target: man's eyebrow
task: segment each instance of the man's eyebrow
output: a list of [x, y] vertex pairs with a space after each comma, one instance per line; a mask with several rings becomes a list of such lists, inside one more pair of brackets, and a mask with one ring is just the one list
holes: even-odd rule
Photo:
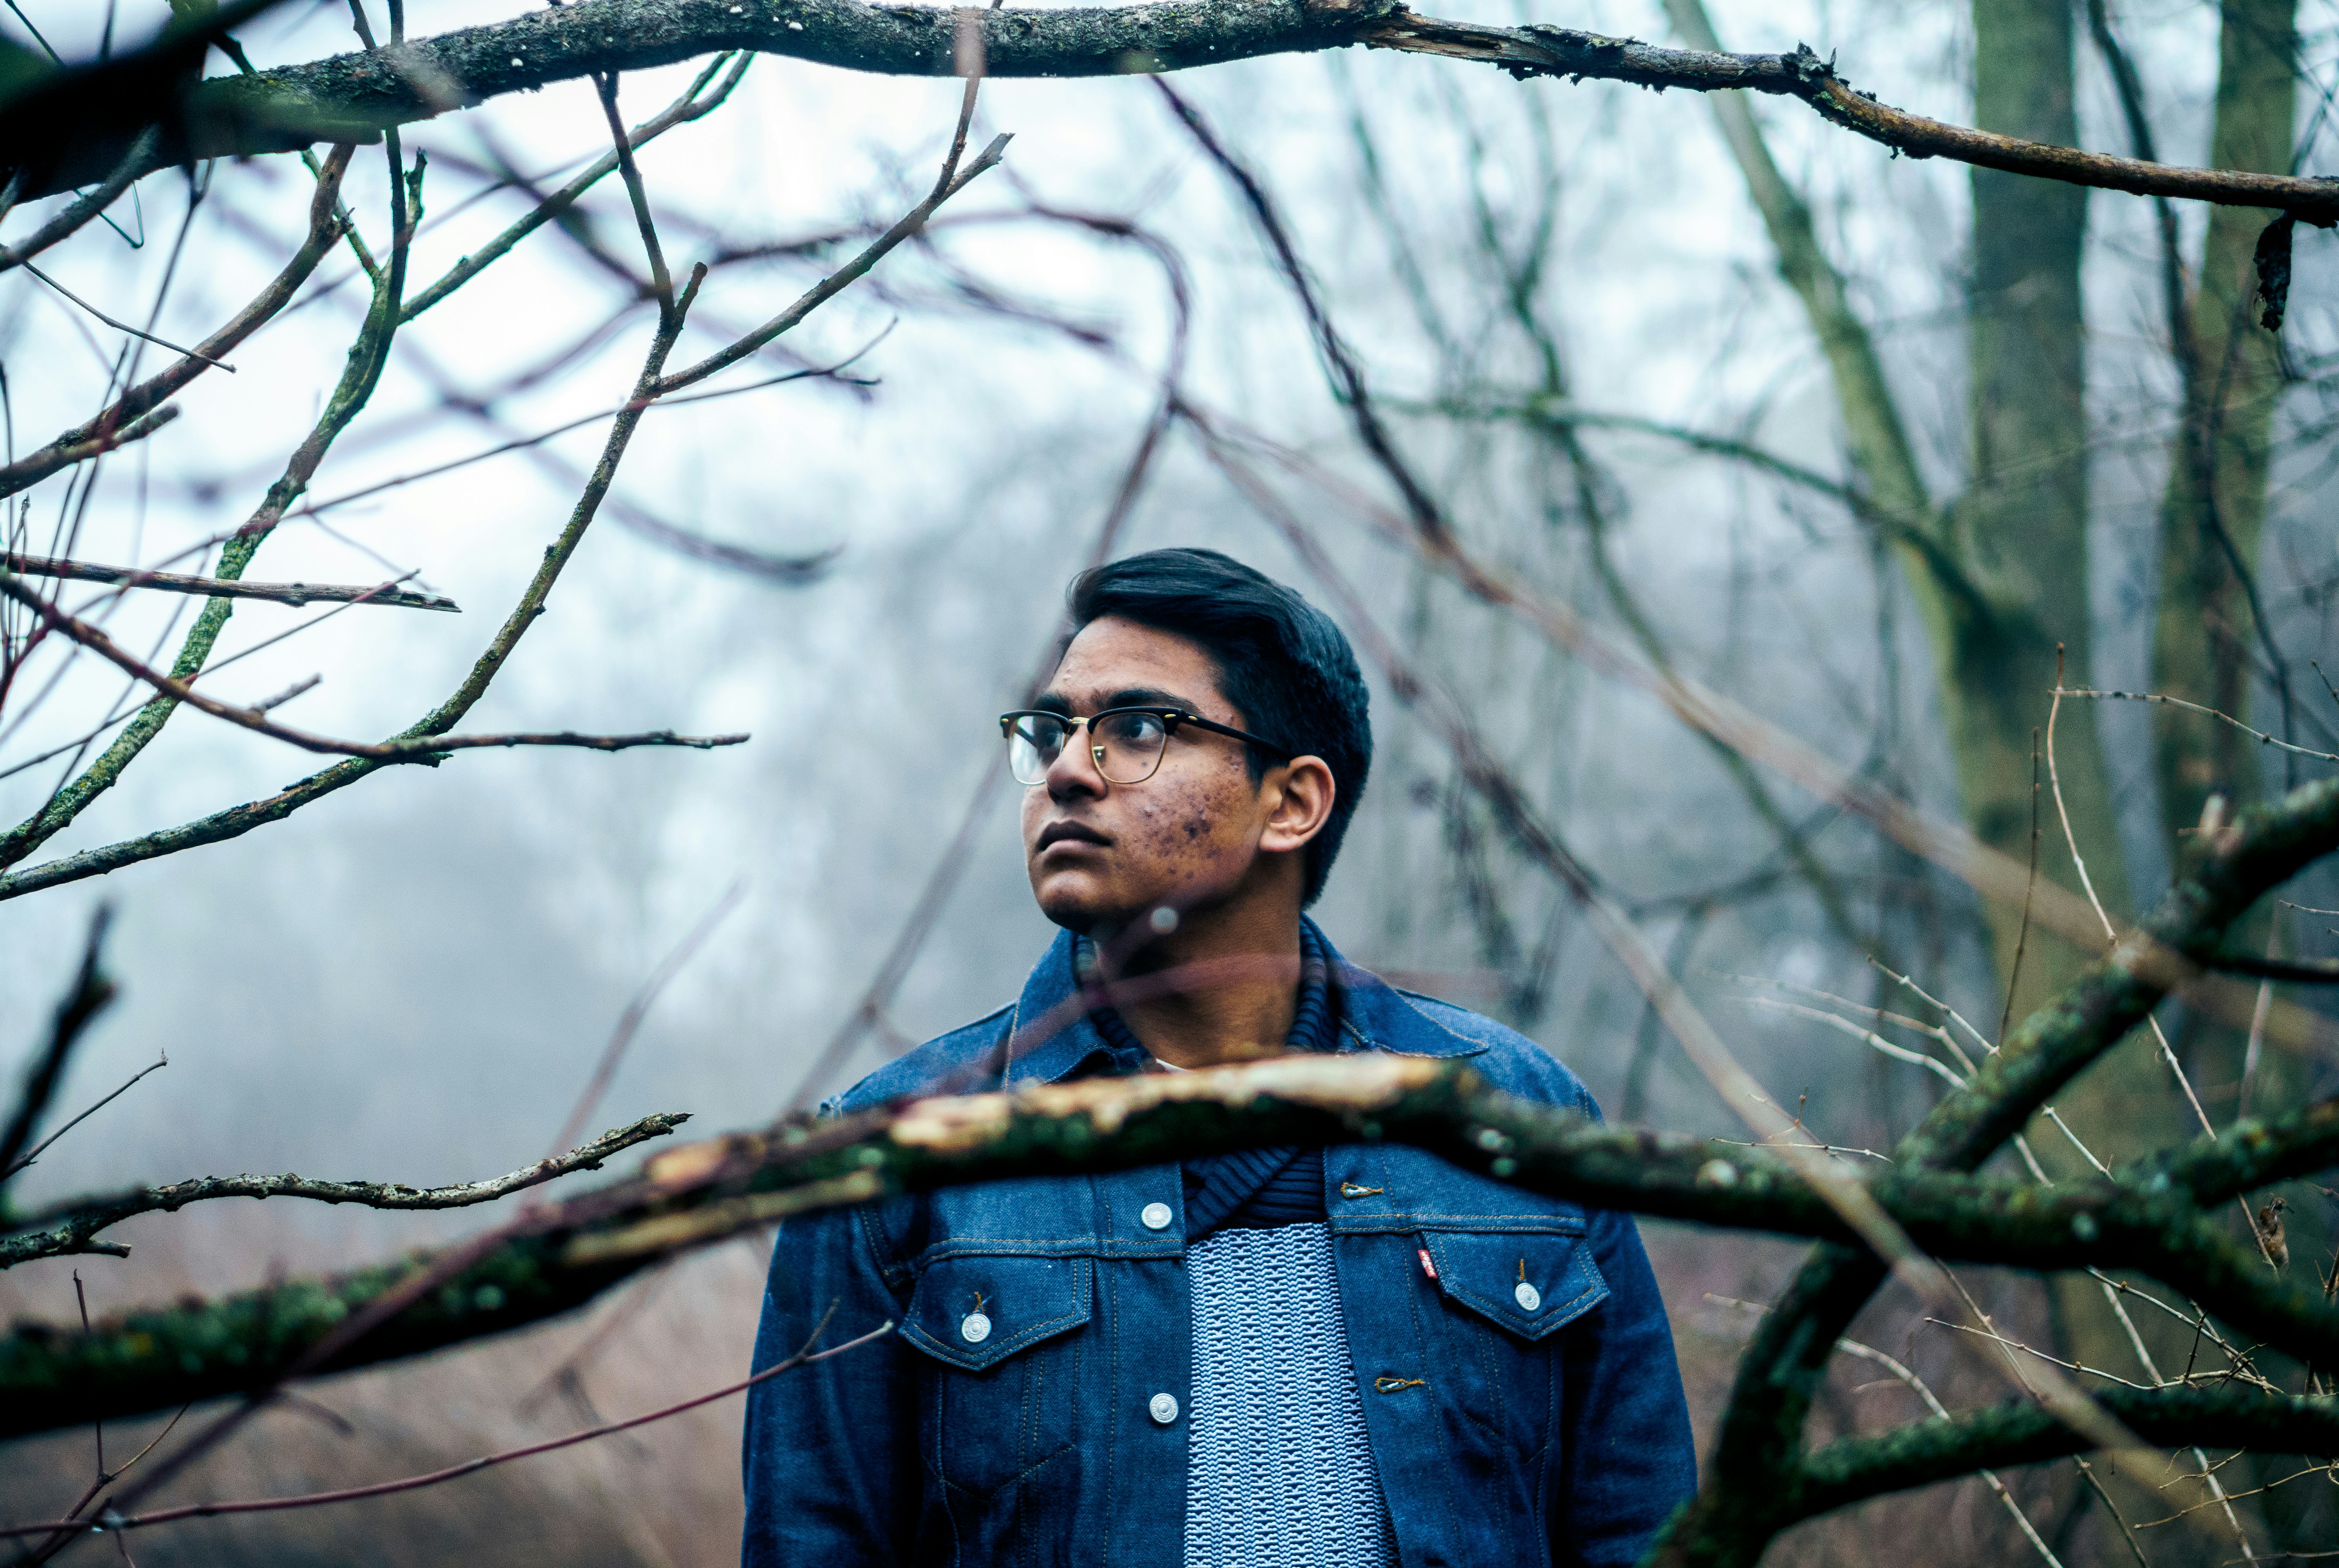
[[[1148, 687], [1134, 687], [1114, 691], [1099, 703], [1096, 711], [1125, 707], [1167, 707], [1191, 712], [1191, 702], [1179, 695]], [[1063, 693], [1050, 691], [1035, 696], [1031, 702], [1034, 710], [1071, 715], [1074, 705]]]
[[1133, 706], [1161, 706], [1189, 710], [1190, 705], [1188, 700], [1179, 695], [1152, 688], [1125, 688], [1115, 692], [1101, 705], [1105, 708]]

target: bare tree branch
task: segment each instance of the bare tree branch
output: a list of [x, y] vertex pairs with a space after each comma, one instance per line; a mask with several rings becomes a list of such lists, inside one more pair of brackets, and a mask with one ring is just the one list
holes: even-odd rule
[[[0, 1270], [37, 1258], [93, 1251], [90, 1238], [132, 1217], [151, 1212], [173, 1212], [191, 1203], [227, 1198], [292, 1198], [392, 1210], [447, 1210], [489, 1202], [579, 1170], [597, 1169], [610, 1157], [647, 1140], [667, 1135], [690, 1118], [688, 1113], [655, 1114], [569, 1150], [498, 1178], [429, 1189], [384, 1182], [321, 1180], [292, 1175], [198, 1178], [162, 1187], [138, 1187], [105, 1198], [76, 1200], [8, 1219], [7, 1228], [20, 1233], [0, 1238]], [[116, 1256], [127, 1256], [128, 1247], [107, 1247]]]
[[[1855, 90], [1813, 53], [1737, 54], [1666, 48], [1558, 26], [1494, 27], [1418, 15], [1386, 0], [1177, 0], [1150, 5], [978, 15], [982, 70], [994, 76], [1100, 76], [1189, 69], [1236, 60], [1356, 44], [1489, 63], [1515, 74], [1608, 80], [1703, 92], [1743, 89], [1801, 99], [1829, 122], [1914, 157], [1936, 156], [2097, 188], [2282, 210], [2326, 227], [2339, 220], [2339, 182], [2226, 170], [2188, 169], [2038, 143], [1951, 124], [1892, 108]], [[956, 12], [917, 6], [868, 6], [853, 0], [786, 0], [751, 6], [714, 0], [584, 0], [512, 19], [362, 53], [204, 83], [179, 101], [172, 146], [128, 164], [143, 173], [176, 159], [283, 151], [317, 142], [350, 140], [503, 94], [578, 78], [643, 70], [726, 49], [770, 53], [880, 74], [960, 76]], [[54, 108], [38, 138], [59, 155], [28, 162], [0, 128], [0, 165], [31, 167], [25, 195], [49, 194], [97, 176], [124, 158], [123, 110], [110, 94], [88, 89], [74, 111]]]
[[120, 647], [100, 628], [61, 611], [5, 572], [0, 570], [0, 594], [27, 607], [48, 627], [86, 647], [175, 702], [311, 752], [379, 761], [428, 760], [456, 750], [519, 746], [558, 746], [615, 751], [646, 745], [666, 745], [703, 749], [743, 744], [751, 737], [745, 734], [687, 737], [668, 730], [618, 735], [592, 735], [571, 731], [470, 735], [419, 735], [377, 743], [347, 741], [286, 725], [270, 719], [262, 709], [230, 704], [196, 689], [191, 683], [157, 671]]
[[301, 607], [312, 603], [361, 604], [459, 613], [459, 606], [443, 596], [400, 589], [390, 584], [363, 586], [262, 583], [162, 572], [0, 552], [0, 572], [93, 582], [210, 597], [266, 600]]
[[179, 418], [181, 411], [176, 404], [166, 404], [115, 428], [85, 434], [78, 439], [61, 438], [30, 457], [0, 468], [0, 494], [11, 494], [52, 473], [105, 454], [144, 439]]

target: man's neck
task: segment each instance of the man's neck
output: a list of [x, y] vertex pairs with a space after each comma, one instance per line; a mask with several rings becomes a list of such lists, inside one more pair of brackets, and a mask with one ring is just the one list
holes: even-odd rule
[[1115, 1011], [1153, 1058], [1175, 1067], [1201, 1069], [1280, 1053], [1292, 1027], [1298, 1002], [1301, 946], [1298, 912], [1223, 909], [1190, 916], [1174, 932], [1149, 942], [1117, 964], [1115, 951], [1129, 951], [1129, 939], [1102, 936], [1096, 944], [1102, 978], [1109, 981], [1153, 979], [1172, 983], [1166, 993], [1115, 1001]]

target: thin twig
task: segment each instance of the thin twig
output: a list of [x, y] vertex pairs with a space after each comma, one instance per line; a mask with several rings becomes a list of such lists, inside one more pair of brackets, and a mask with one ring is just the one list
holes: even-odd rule
[[657, 380], [654, 395], [661, 398], [703, 380], [750, 356], [800, 323], [805, 317], [864, 274], [903, 241], [919, 232], [934, 211], [999, 162], [1012, 136], [1000, 134], [971, 163], [961, 168], [958, 162], [971, 121], [979, 79], [970, 79], [951, 146], [936, 184], [929, 195], [845, 264], [825, 277], [778, 315], [697, 363]]
[[662, 315], [671, 315], [675, 302], [674, 289], [639, 170], [635, 161], [632, 140], [617, 109], [618, 77], [613, 73], [597, 77], [595, 84], [611, 133], [615, 153], [652, 271], [652, 288]]
[[[1839, 1338], [1835, 1348], [1880, 1366], [1917, 1394], [1931, 1414], [1940, 1420], [1949, 1419], [1949, 1414], [1921, 1378], [1911, 1369], [1884, 1352], [1849, 1338]], [[1978, 1473], [2018, 1524], [2018, 1527], [2046, 1563], [2061, 1568], [2058, 1560], [1994, 1471], [1984, 1469]]]
[[125, 1092], [146, 1076], [167, 1066], [167, 1053], [158, 1056], [158, 1060], [137, 1071], [118, 1087], [65, 1123], [29, 1150], [11, 1166], [0, 1167], [0, 1181], [5, 1181], [37, 1161], [38, 1157], [78, 1125]]
[[2033, 728], [2031, 754], [2030, 819], [2028, 872], [2018, 931], [2018, 942], [2008, 976], [2006, 999], [1997, 1039], [2003, 1042], [2010, 1024], [2030, 925], [2031, 896], [2036, 885], [2040, 839], [2039, 809], [2039, 785], [2040, 740], [2038, 729]]
[[572, 1144], [598, 1103], [655, 1000], [739, 902], [747, 884], [745, 878], [735, 880], [701, 919], [665, 957], [626, 1007], [597, 1065], [551, 1145], [554, 1151]]
[[572, 431], [627, 412], [664, 409], [725, 398], [806, 380], [843, 378], [841, 373], [876, 347], [892, 330], [891, 325], [851, 355], [830, 365], [788, 372], [742, 385], [684, 396], [651, 399], [636, 409], [630, 404], [599, 410], [529, 436], [511, 439], [487, 449], [418, 470], [366, 485], [355, 490], [302, 506], [290, 516], [312, 517], [396, 488], [435, 477], [508, 453], [532, 448]]
[[2058, 679], [2056, 695], [2102, 700], [2127, 700], [2166, 705], [2214, 718], [2256, 738], [2263, 744], [2295, 754], [2339, 763], [2339, 754], [2327, 753], [2299, 746], [2252, 727], [2212, 707], [2168, 695], [2109, 690], [2063, 689]]
[[2149, 1389], [2156, 1385], [2140, 1383], [2077, 1362], [2058, 1357], [2027, 1344], [2008, 1337], [1987, 1327], [1979, 1328], [1938, 1317], [1927, 1317], [1926, 1322], [1963, 1334], [1986, 1339], [2009, 1350], [2017, 1350], [2068, 1371], [2095, 1376], [2132, 1388]]
[[183, 347], [113, 318], [26, 261], [23, 269], [52, 290], [110, 327], [190, 359], [199, 360], [215, 368], [235, 374], [236, 367], [191, 349]]
[[62, 612], [6, 573], [0, 570], [0, 594], [27, 606], [47, 625], [177, 702], [311, 752], [380, 761], [419, 760], [453, 751], [488, 747], [548, 746], [617, 751], [641, 746], [669, 746], [706, 749], [743, 744], [752, 737], [745, 733], [689, 737], [669, 730], [599, 736], [573, 731], [470, 735], [418, 735], [371, 744], [342, 740], [275, 723], [260, 711], [215, 699], [184, 681], [160, 672], [122, 649], [99, 628]]

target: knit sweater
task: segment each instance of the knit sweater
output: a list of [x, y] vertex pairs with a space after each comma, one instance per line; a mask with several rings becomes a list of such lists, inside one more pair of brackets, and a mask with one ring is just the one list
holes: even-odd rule
[[[1285, 1147], [1243, 1150], [1184, 1162], [1193, 1366], [1184, 1557], [1185, 1568], [1395, 1568], [1396, 1555], [1389, 1517], [1367, 1438], [1359, 1386], [1347, 1344], [1326, 1212], [1322, 1149]], [[1287, 1049], [1327, 1052], [1337, 1047], [1340, 1001], [1319, 944], [1303, 926], [1302, 987]], [[1090, 1014], [1100, 1034], [1120, 1051], [1140, 1050], [1118, 1012], [1101, 1007]], [[1082, 972], [1092, 967], [1092, 953], [1081, 952]]]

